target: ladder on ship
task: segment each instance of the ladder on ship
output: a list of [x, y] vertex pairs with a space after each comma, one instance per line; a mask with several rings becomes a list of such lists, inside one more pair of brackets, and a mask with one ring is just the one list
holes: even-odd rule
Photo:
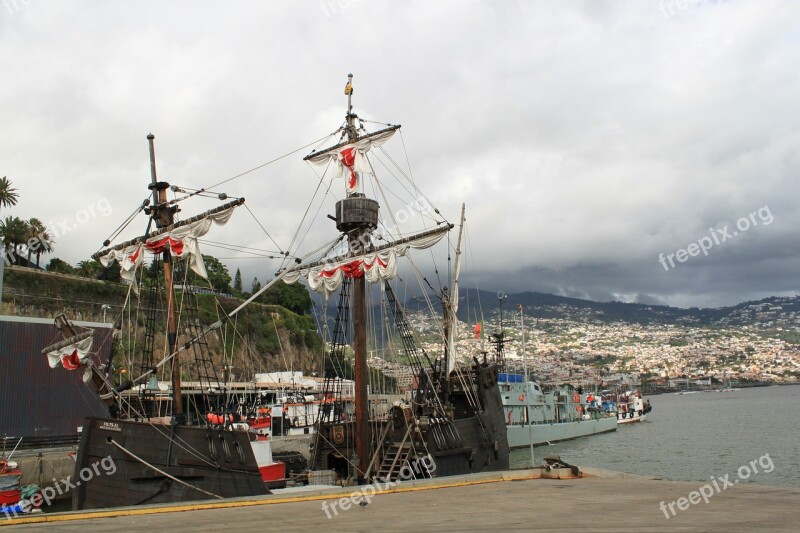
[[399, 444], [392, 443], [385, 454], [375, 477], [384, 481], [398, 481], [399, 474], [403, 467], [409, 464], [413, 448], [410, 436], [413, 426], [409, 424], [403, 438]]

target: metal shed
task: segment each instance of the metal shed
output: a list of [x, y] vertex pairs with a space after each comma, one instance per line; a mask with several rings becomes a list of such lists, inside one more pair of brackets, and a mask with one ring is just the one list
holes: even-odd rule
[[[55, 437], [76, 435], [86, 416], [107, 416], [107, 411], [90, 384], [82, 382], [82, 371], [69, 371], [60, 367], [51, 369], [48, 364], [47, 356], [41, 353], [42, 348], [61, 338], [53, 320], [12, 316], [0, 316], [0, 437]], [[96, 363], [106, 360], [112, 345], [111, 324], [86, 322], [74, 322], [75, 326], [96, 329], [92, 350]]]

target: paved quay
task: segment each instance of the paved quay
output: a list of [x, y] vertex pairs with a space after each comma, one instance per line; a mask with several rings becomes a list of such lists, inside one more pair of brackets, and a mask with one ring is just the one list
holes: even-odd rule
[[[386, 532], [430, 531], [445, 532], [473, 531], [610, 532], [715, 532], [796, 531], [800, 522], [800, 489], [740, 484], [728, 488], [694, 504], [687, 501], [691, 493], [699, 490], [703, 483], [666, 481], [585, 468], [590, 477], [579, 479], [531, 479], [531, 471], [516, 471], [438, 479], [399, 485], [371, 496], [368, 505], [346, 504], [353, 489], [310, 490], [294, 494], [190, 504], [128, 508], [93, 512], [30, 515], [16, 520], [0, 519], [2, 531], [32, 530], [71, 531], [98, 530], [106, 531], [166, 530], [181, 531], [215, 528], [237, 531], [277, 530], [281, 531]], [[683, 510], [673, 503], [674, 517], [667, 505], [687, 497]]]

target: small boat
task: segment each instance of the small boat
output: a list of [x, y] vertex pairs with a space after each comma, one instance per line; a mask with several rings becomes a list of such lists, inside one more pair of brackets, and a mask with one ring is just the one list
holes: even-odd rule
[[275, 403], [271, 405], [273, 416], [273, 435], [280, 436], [308, 435], [314, 433], [314, 425], [319, 413], [320, 401], [312, 395], [304, 394], [290, 394], [277, 398]]
[[640, 391], [636, 390], [634, 391], [628, 391], [618, 394], [617, 399], [617, 420], [619, 424], [625, 424], [645, 421], [648, 414], [653, 410], [649, 400], [644, 400]]
[[[8, 437], [4, 437], [3, 450], [0, 456], [0, 516], [11, 518], [31, 512], [42, 512], [38, 510], [45, 500], [40, 493], [40, 488], [37, 484], [20, 485], [23, 473], [16, 462], [10, 460], [22, 440], [21, 437], [10, 455], [6, 458], [6, 446], [8, 442]], [[49, 504], [49, 500], [45, 501]]]
[[22, 475], [22, 471], [18, 467], [17, 463], [7, 460], [4, 458], [0, 460], [0, 505], [3, 509], [12, 508], [21, 501], [21, 487], [20, 483]]

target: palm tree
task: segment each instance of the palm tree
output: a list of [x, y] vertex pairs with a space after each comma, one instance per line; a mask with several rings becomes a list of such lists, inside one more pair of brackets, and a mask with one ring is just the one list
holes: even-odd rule
[[11, 182], [5, 176], [0, 179], [0, 207], [6, 207], [16, 205], [18, 198], [17, 190], [11, 186]]
[[[50, 253], [54, 250], [54, 240], [49, 234], [47, 227], [37, 218], [31, 218], [27, 223], [28, 229], [27, 242], [29, 246], [28, 251], [28, 261], [30, 262], [31, 253], [36, 256], [36, 266], [39, 267], [40, 259], [41, 254]], [[34, 239], [34, 250], [30, 249], [31, 239]]]
[[77, 266], [77, 274], [82, 277], [97, 279], [102, 272], [104, 268], [98, 262], [91, 260], [87, 260], [83, 261], [80, 261]]
[[[18, 194], [16, 189], [11, 186], [11, 182], [5, 176], [0, 179], [0, 208], [5, 207], [16, 205], [18, 198]], [[6, 239], [4, 235], [2, 237], [4, 244], [4, 248], [0, 252], [0, 302], [2, 302], [2, 291], [5, 263], [7, 261], [11, 262], [5, 244]]]
[[[22, 220], [17, 217], [7, 216], [4, 220], [0, 221], [0, 237], [6, 250], [10, 249], [16, 253], [19, 246], [26, 242], [27, 228], [27, 224]], [[13, 262], [13, 253], [11, 258], [8, 259]]]

